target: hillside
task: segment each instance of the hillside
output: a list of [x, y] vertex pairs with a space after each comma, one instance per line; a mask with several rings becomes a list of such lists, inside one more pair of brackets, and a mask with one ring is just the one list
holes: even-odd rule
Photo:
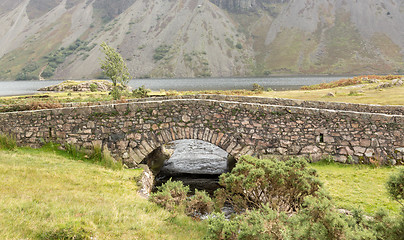
[[404, 2], [400, 0], [380, 0], [358, 1], [330, 0], [317, 1], [303, 0], [181, 0], [177, 1], [105, 0], [3, 0], [0, 5], [0, 79], [32, 79], [39, 78], [76, 79], [102, 77], [99, 62], [102, 55], [98, 45], [103, 41], [118, 49], [126, 60], [130, 71], [136, 77], [208, 77], [231, 76], [261, 76], [269, 74], [326, 74], [397, 73], [404, 72]]

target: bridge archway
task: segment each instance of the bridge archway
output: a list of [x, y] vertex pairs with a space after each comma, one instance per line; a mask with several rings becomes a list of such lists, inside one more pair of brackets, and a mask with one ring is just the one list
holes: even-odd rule
[[204, 141], [212, 144], [224, 150], [236, 160], [243, 155], [254, 153], [250, 146], [247, 146], [240, 143], [240, 139], [230, 134], [225, 133], [212, 130], [208, 128], [198, 129], [174, 127], [173, 128], [151, 131], [142, 135], [144, 135], [140, 143], [131, 148], [129, 142], [129, 152], [123, 160], [128, 166], [137, 165], [139, 164], [156, 149], [177, 140], [182, 140], [191, 139]]
[[224, 173], [229, 172], [235, 165], [235, 159], [224, 150], [210, 143], [204, 141], [192, 139], [186, 139], [182, 140], [177, 140], [155, 150], [141, 162], [144, 169], [146, 164], [153, 175], [154, 183], [154, 187], [158, 187], [169, 180], [176, 181], [181, 181], [185, 185], [189, 186], [192, 193], [196, 189], [205, 191], [212, 195], [220, 187], [219, 182], [219, 176]]

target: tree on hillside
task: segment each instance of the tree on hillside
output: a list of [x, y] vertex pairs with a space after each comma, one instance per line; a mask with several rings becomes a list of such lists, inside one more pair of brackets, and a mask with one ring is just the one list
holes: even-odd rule
[[101, 43], [102, 50], [105, 55], [105, 59], [101, 63], [101, 68], [106, 76], [110, 78], [113, 83], [113, 89], [111, 90], [111, 94], [115, 100], [119, 99], [121, 97], [123, 89], [126, 89], [129, 79], [131, 79], [131, 76], [125, 63], [121, 55], [113, 48], [108, 45], [105, 42]]

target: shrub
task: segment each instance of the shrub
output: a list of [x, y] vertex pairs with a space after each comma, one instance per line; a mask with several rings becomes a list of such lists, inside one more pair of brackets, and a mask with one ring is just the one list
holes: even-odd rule
[[45, 78], [51, 78], [49, 77], [53, 76], [54, 72], [56, 68], [55, 66], [55, 68], [50, 65], [48, 65], [41, 74], [42, 77]]
[[155, 54], [154, 52], [153, 59], [156, 61], [158, 61], [164, 58], [170, 50], [171, 48], [171, 46], [164, 44], [162, 45], [161, 45], [156, 49], [155, 50]]
[[14, 136], [7, 134], [0, 134], [0, 149], [13, 150], [17, 148], [16, 138]]
[[120, 90], [118, 86], [114, 86], [110, 92], [109, 94], [113, 97], [114, 100], [118, 100], [121, 99], [122, 95], [122, 91]]
[[403, 200], [404, 200], [404, 168], [402, 167], [401, 167], [398, 172], [398, 173], [391, 175], [387, 183], [387, 189], [390, 195], [394, 200], [398, 202], [404, 207], [403, 203], [400, 202]]
[[233, 205], [237, 212], [240, 212], [244, 209], [259, 208], [264, 204], [268, 204], [272, 209], [279, 211], [293, 212], [298, 210], [303, 202], [305, 197], [315, 195], [320, 188], [321, 184], [314, 169], [309, 169], [306, 161], [302, 159], [290, 159], [284, 162], [273, 159], [258, 159], [247, 156], [242, 156], [235, 167], [230, 173], [225, 173], [220, 176], [220, 183], [226, 189], [220, 189], [215, 193], [217, 197], [217, 202], [219, 206], [225, 202], [229, 202]]
[[91, 92], [96, 92], [98, 90], [98, 86], [94, 83], [91, 83], [89, 87]]
[[362, 81], [362, 77], [353, 77], [355, 78], [347, 79], [342, 79], [335, 81], [334, 81], [327, 83], [322, 83], [314, 85], [309, 86], [305, 86], [301, 87], [301, 90], [312, 90], [325, 89], [338, 87], [354, 85], [360, 84], [364, 81]]
[[190, 216], [197, 216], [201, 214], [207, 214], [212, 212], [213, 210], [213, 205], [214, 205], [212, 200], [205, 191], [198, 191], [196, 188], [195, 193], [195, 194], [188, 199], [186, 203], [186, 206], [185, 213]]
[[264, 91], [264, 87], [263, 87], [260, 85], [256, 83], [255, 84], [254, 82], [252, 91], [257, 92], [263, 92]]
[[279, 213], [273, 210], [268, 206], [264, 206], [259, 210], [246, 211], [245, 213], [238, 215], [234, 219], [227, 220], [223, 214], [218, 214], [210, 217], [208, 220], [209, 227], [205, 239], [258, 239], [290, 239], [290, 234], [285, 223], [287, 221], [287, 217], [285, 213]]
[[143, 84], [142, 86], [132, 91], [132, 96], [136, 98], [144, 98], [148, 96], [148, 94], [150, 91], [148, 88], [147, 90]]
[[326, 197], [316, 197], [308, 196], [300, 213], [289, 219], [293, 239], [330, 239], [347, 239], [348, 231], [348, 225], [344, 218], [336, 211], [330, 200]]
[[156, 193], [152, 193], [150, 197], [151, 201], [154, 202], [170, 211], [176, 210], [177, 208], [184, 207], [186, 198], [189, 191], [189, 186], [184, 186], [182, 182], [178, 181], [171, 181], [171, 179], [166, 182], [166, 183], [159, 187], [157, 187], [158, 191]]

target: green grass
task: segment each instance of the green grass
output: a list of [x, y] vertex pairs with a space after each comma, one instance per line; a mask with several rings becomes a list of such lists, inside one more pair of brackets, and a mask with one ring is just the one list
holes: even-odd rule
[[142, 172], [138, 170], [113, 170], [89, 163], [80, 161], [75, 161], [50, 149], [44, 149], [38, 150], [21, 148], [13, 151], [0, 150], [0, 239], [37, 239], [40, 234], [59, 230], [61, 226], [74, 225], [78, 223], [90, 228], [98, 239], [200, 239], [205, 233], [207, 223], [191, 221], [188, 217], [181, 215], [175, 216], [140, 197], [137, 193], [137, 184], [135, 180]]
[[[39, 239], [39, 235], [62, 232], [60, 228], [80, 229], [80, 225], [96, 235], [97, 239], [201, 239], [206, 233], [207, 223], [194, 221], [184, 215], [170, 213], [138, 195], [137, 179], [141, 175], [141, 170], [112, 170], [89, 162], [73, 160], [68, 154], [58, 151], [50, 147], [40, 149], [20, 148], [14, 150], [0, 150], [0, 239]], [[362, 165], [350, 165], [317, 163], [310, 165], [317, 170], [325, 188], [333, 198], [337, 207], [351, 210], [357, 208], [362, 208], [366, 214], [372, 215], [379, 208], [386, 208], [392, 215], [396, 215], [400, 212], [399, 204], [389, 198], [385, 187], [388, 177], [398, 169], [391, 167], [378, 168]]]
[[357, 208], [362, 208], [366, 213], [371, 215], [375, 213], [378, 208], [384, 208], [396, 216], [400, 211], [400, 205], [389, 197], [386, 187], [386, 183], [390, 175], [397, 170], [397, 168], [391, 167], [386, 167], [376, 168], [366, 165], [355, 165], [333, 164], [318, 163], [310, 165], [317, 170], [321, 181], [323, 182], [326, 189], [335, 201], [337, 207], [350, 210]]

